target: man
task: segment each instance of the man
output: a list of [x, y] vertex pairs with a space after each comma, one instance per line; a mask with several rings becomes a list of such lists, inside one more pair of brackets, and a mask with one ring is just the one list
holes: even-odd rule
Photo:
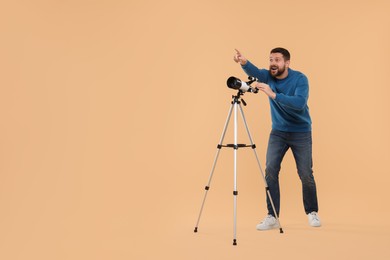
[[308, 79], [303, 73], [290, 69], [290, 53], [285, 48], [276, 48], [270, 51], [269, 69], [259, 69], [249, 61], [237, 50], [233, 61], [239, 63], [248, 76], [256, 77], [259, 80], [253, 85], [266, 94], [269, 98], [271, 110], [272, 125], [272, 129], [270, 134], [266, 158], [266, 172], [265, 176], [275, 208], [277, 216], [275, 214], [270, 200], [267, 195], [267, 202], [268, 214], [263, 221], [255, 227], [259, 230], [266, 230], [278, 227], [278, 220], [275, 218], [279, 216], [280, 204], [279, 174], [283, 157], [290, 147], [296, 163], [298, 174], [302, 183], [302, 187], [304, 210], [308, 217], [309, 224], [314, 227], [318, 227], [322, 225], [318, 216], [318, 207], [316, 187], [312, 169], [312, 150], [311, 119], [307, 103], [309, 94], [309, 90]]

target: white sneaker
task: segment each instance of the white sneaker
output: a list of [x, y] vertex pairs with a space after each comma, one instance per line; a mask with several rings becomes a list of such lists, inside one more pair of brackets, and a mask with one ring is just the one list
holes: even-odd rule
[[321, 223], [317, 212], [314, 211], [308, 214], [309, 224], [309, 225], [313, 227], [320, 227], [321, 225]]
[[263, 221], [259, 223], [256, 227], [257, 230], [267, 230], [275, 228], [278, 228], [278, 224], [276, 219], [275, 217], [271, 215], [267, 215], [267, 217], [265, 217]]

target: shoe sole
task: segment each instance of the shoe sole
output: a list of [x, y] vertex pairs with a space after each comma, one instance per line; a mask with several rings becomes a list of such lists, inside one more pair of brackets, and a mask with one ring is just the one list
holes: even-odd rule
[[262, 227], [260, 227], [256, 226], [256, 229], [260, 231], [264, 231], [278, 228], [279, 226], [276, 224], [273, 225], [266, 228]]

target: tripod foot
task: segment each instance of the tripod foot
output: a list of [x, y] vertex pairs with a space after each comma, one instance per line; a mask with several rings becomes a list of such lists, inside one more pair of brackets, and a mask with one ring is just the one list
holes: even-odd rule
[[198, 227], [195, 227], [194, 232], [195, 233], [197, 233], [198, 229]]
[[284, 233], [283, 229], [281, 228], [280, 227], [280, 232], [281, 234]]
[[236, 246], [237, 244], [236, 239], [233, 239], [233, 245]]

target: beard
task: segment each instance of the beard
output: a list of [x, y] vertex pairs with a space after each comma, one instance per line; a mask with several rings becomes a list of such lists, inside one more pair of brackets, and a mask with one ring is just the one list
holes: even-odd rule
[[280, 76], [281, 75], [285, 72], [286, 68], [286, 66], [284, 66], [281, 68], [280, 68], [277, 66], [270, 66], [269, 71], [270, 75], [275, 78], [276, 77]]

